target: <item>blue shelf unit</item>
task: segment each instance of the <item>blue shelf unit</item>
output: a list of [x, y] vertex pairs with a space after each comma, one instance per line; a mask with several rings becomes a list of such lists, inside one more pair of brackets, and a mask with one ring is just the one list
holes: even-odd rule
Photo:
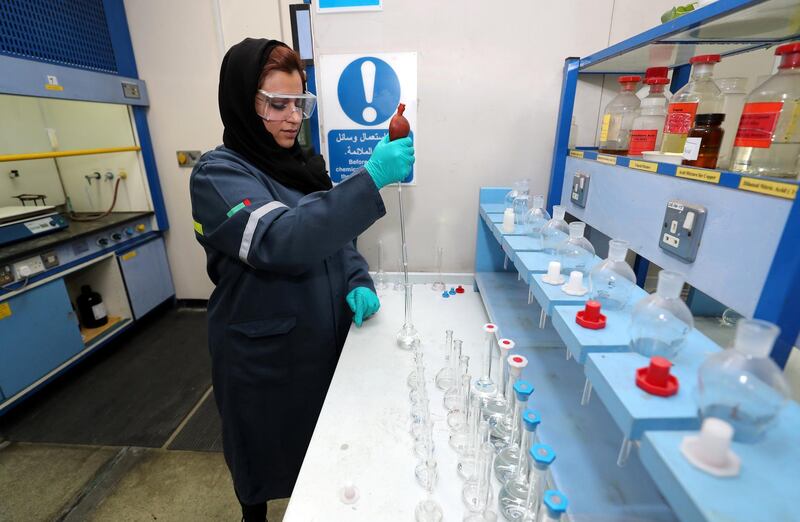
[[[491, 318], [531, 361], [524, 374], [535, 385], [534, 405], [542, 411], [541, 438], [559, 451], [559, 461], [551, 467], [552, 482], [570, 498], [569, 518], [581, 521], [589, 512], [599, 520], [800, 520], [788, 486], [773, 490], [775, 484], [794, 484], [797, 466], [779, 466], [776, 455], [787, 463], [800, 461], [800, 451], [789, 436], [800, 428], [800, 405], [791, 401], [764, 440], [747, 446], [733, 444], [744, 461], [740, 477], [716, 479], [692, 467], [679, 453], [680, 440], [700, 426], [693, 395], [698, 367], [707, 356], [723, 348], [695, 329], [682, 352], [672, 362], [681, 389], [668, 399], [649, 395], [635, 385], [634, 372], [649, 362], [629, 349], [632, 306], [646, 294], [642, 288], [634, 288], [630, 301], [621, 311], [605, 311], [609, 323], [604, 330], [585, 330], [574, 319], [586, 300], [567, 296], [541, 279], [550, 260], [534, 239], [517, 231], [503, 235], [500, 220], [508, 187], [487, 187], [480, 190], [475, 265], [477, 287]], [[688, 81], [688, 58], [701, 53], [735, 54], [800, 39], [792, 18], [800, 8], [797, 1], [779, 0], [752, 1], [722, 0], [588, 57], [566, 59], [547, 206], [564, 205], [569, 215], [586, 223], [596, 250], [605, 251], [599, 237], [626, 239], [636, 255], [637, 284], [643, 288], [649, 262], [683, 274], [695, 294], [709, 297], [746, 315], [778, 323], [783, 332], [771, 355], [783, 367], [800, 332], [800, 322], [793, 313], [800, 305], [800, 212], [797, 181], [748, 177], [718, 169], [689, 168], [601, 154], [593, 150], [570, 150], [567, 145], [578, 83], [585, 75], [642, 73], [652, 65], [672, 68], [673, 92]], [[695, 262], [688, 264], [663, 252], [658, 243], [667, 201], [677, 198], [704, 206], [709, 214]], [[575, 172], [587, 173], [591, 179], [585, 208], [574, 205], [569, 198]], [[609, 484], [627, 494], [608, 502]], [[672, 53], [651, 52], [669, 48]]]

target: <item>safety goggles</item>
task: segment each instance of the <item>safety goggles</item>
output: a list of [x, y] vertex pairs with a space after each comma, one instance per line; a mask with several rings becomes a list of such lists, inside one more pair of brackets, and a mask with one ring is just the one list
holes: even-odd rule
[[256, 96], [263, 104], [257, 105], [257, 114], [263, 119], [267, 121], [285, 121], [290, 119], [296, 111], [304, 120], [310, 118], [314, 110], [316, 103], [316, 97], [313, 93], [306, 92], [302, 94], [273, 93], [262, 90], [258, 90]]

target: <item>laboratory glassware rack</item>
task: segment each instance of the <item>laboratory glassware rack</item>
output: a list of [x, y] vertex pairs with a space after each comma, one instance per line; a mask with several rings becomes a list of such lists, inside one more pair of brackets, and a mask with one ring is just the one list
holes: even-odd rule
[[[586, 297], [572, 297], [541, 281], [549, 258], [521, 228], [506, 234], [501, 227], [506, 187], [485, 187], [480, 192], [474, 281], [490, 317], [531, 361], [522, 376], [537, 388], [530, 403], [541, 412], [540, 441], [553, 445], [560, 457], [552, 467], [550, 481], [570, 498], [569, 518], [575, 520], [800, 520], [791, 491], [800, 458], [794, 435], [800, 426], [800, 405], [791, 401], [763, 440], [755, 444], [734, 443], [733, 449], [742, 459], [742, 473], [735, 479], [717, 479], [694, 468], [680, 455], [679, 444], [688, 431], [700, 428], [693, 393], [698, 365], [721, 347], [695, 329], [683, 351], [674, 360], [673, 373], [681, 380], [679, 394], [669, 398], [651, 397], [635, 386], [634, 371], [648, 362], [628, 349], [631, 305], [646, 295], [640, 288], [623, 311], [607, 311], [608, 325], [604, 330], [586, 330], [575, 323], [576, 312], [582, 309]], [[721, 0], [584, 58], [568, 58], [565, 63], [547, 208], [559, 203], [593, 230], [590, 236], [626, 239], [637, 256], [637, 281], [642, 287], [649, 262], [684, 274], [689, 285], [744, 314], [777, 323], [783, 332], [771, 355], [783, 367], [800, 330], [795, 311], [800, 305], [800, 208], [797, 181], [749, 177], [718, 169], [689, 168], [567, 148], [577, 87], [582, 75], [643, 73], [651, 65], [672, 68], [672, 92], [688, 82], [691, 56], [712, 53], [727, 56], [800, 39], [797, 21], [800, 2], [786, 0]], [[666, 204], [674, 198], [703, 205], [709, 213], [696, 261], [688, 264], [665, 254], [658, 246]], [[589, 174], [588, 195], [583, 209], [570, 201], [574, 173]]]

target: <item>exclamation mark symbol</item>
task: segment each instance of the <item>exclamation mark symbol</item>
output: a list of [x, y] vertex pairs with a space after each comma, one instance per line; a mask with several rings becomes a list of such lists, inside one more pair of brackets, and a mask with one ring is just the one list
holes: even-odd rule
[[361, 64], [362, 83], [364, 88], [365, 100], [368, 105], [363, 109], [362, 114], [363, 119], [367, 122], [372, 122], [376, 120], [377, 116], [377, 112], [371, 105], [373, 101], [374, 93], [374, 87], [376, 68], [374, 62], [367, 60]]

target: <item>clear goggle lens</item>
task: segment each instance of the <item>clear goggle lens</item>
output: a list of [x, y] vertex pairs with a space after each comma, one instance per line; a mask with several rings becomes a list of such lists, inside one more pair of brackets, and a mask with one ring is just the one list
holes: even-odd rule
[[296, 111], [302, 119], [307, 119], [311, 117], [315, 108], [316, 102], [316, 96], [308, 92], [301, 94], [295, 94], [273, 93], [261, 90], [257, 90], [257, 97], [260, 103], [257, 106], [257, 112], [260, 117], [267, 121], [283, 121], [291, 119]]

